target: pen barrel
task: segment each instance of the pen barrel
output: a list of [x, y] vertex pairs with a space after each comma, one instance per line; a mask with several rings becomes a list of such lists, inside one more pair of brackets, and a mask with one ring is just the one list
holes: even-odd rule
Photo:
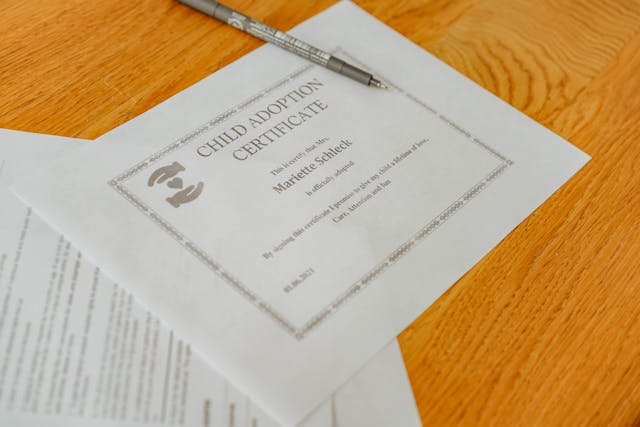
[[318, 64], [326, 67], [331, 55], [300, 40], [281, 31], [275, 29], [261, 22], [257, 21], [222, 4], [218, 3], [216, 8], [212, 10], [211, 16], [250, 34], [266, 42], [273, 44], [299, 56]]
[[273, 44], [308, 60], [366, 85], [370, 84], [373, 78], [372, 74], [353, 66], [337, 58], [326, 52], [285, 33], [253, 19], [222, 4], [212, 0], [178, 0], [181, 2], [205, 14], [254, 36], [266, 42]]

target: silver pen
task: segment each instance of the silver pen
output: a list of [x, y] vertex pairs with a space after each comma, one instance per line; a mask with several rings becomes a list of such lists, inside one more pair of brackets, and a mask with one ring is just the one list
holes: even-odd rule
[[370, 73], [352, 65], [322, 50], [312, 46], [290, 35], [266, 25], [213, 0], [177, 0], [182, 3], [225, 23], [235, 27], [266, 42], [276, 45], [288, 51], [322, 66], [366, 85], [381, 88], [387, 87]]

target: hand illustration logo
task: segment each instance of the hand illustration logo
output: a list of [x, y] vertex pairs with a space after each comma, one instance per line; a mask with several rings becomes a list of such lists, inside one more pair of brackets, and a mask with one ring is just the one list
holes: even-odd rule
[[167, 187], [173, 190], [179, 190], [170, 197], [166, 198], [166, 201], [175, 208], [179, 208], [183, 204], [191, 202], [201, 195], [204, 186], [204, 182], [199, 182], [195, 185], [190, 185], [185, 188], [182, 178], [175, 175], [186, 170], [179, 162], [174, 162], [170, 164], [156, 169], [150, 176], [148, 180], [148, 187], [152, 187], [156, 184], [162, 184], [166, 182]]

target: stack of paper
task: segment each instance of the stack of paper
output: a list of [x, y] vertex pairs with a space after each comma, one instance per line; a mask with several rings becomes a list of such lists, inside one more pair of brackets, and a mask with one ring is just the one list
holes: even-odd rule
[[[45, 227], [32, 212], [18, 205], [6, 220], [13, 233], [14, 256], [37, 259], [24, 280], [40, 283], [30, 291], [13, 288], [9, 255], [5, 255], [2, 280], [7, 283], [2, 325], [6, 365], [0, 384], [16, 417], [35, 408], [41, 413], [166, 424], [247, 425], [270, 422], [257, 408], [282, 425], [420, 425], [394, 337], [584, 164], [588, 156], [452, 70], [352, 4], [343, 1], [294, 29], [292, 33], [382, 77], [389, 90], [370, 89], [270, 46], [263, 47], [99, 139], [57, 160], [31, 167], [38, 171], [14, 184], [12, 189], [124, 289], [115, 286], [61, 237]], [[258, 405], [253, 404], [205, 364], [223, 375]], [[60, 309], [81, 300], [85, 309]], [[90, 341], [92, 328], [100, 330], [101, 339]], [[136, 300], [151, 310], [154, 315], [137, 306]], [[28, 318], [28, 310], [42, 311]]]
[[[0, 278], [2, 285], [2, 311], [0, 315], [0, 342], [3, 348], [0, 369], [0, 425], [92, 426], [161, 425], [208, 426], [277, 426], [275, 422], [221, 375], [206, 365], [201, 357], [166, 325], [83, 257], [69, 241], [49, 227], [31, 210], [9, 192], [6, 186], [27, 172], [46, 167], [51, 159], [77, 148], [79, 140], [4, 130], [0, 130]], [[365, 425], [420, 425], [410, 386], [396, 341], [387, 346], [303, 422], [302, 426]]]

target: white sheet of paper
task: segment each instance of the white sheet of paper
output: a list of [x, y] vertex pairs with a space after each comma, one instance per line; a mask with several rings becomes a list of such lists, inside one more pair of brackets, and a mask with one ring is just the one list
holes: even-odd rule
[[[0, 425], [95, 426], [158, 425], [259, 427], [277, 424], [221, 376], [206, 365], [198, 354], [157, 318], [81, 256], [69, 242], [50, 228], [5, 188], [5, 184], [50, 162], [53, 158], [78, 148], [80, 140], [0, 129], [0, 248], [0, 298], [3, 302], [0, 322]], [[405, 426], [419, 426], [420, 422], [400, 351], [394, 340], [304, 422], [302, 427], [363, 426], [385, 426], [396, 423]]]
[[103, 137], [109, 144], [86, 147], [15, 189], [107, 271], [197, 347], [209, 361], [285, 425], [294, 424], [329, 395], [406, 326], [583, 165], [588, 156], [451, 69], [351, 3], [342, 1], [294, 29], [292, 33], [370, 70], [391, 87], [387, 91], [368, 88], [271, 46], [264, 46]]

